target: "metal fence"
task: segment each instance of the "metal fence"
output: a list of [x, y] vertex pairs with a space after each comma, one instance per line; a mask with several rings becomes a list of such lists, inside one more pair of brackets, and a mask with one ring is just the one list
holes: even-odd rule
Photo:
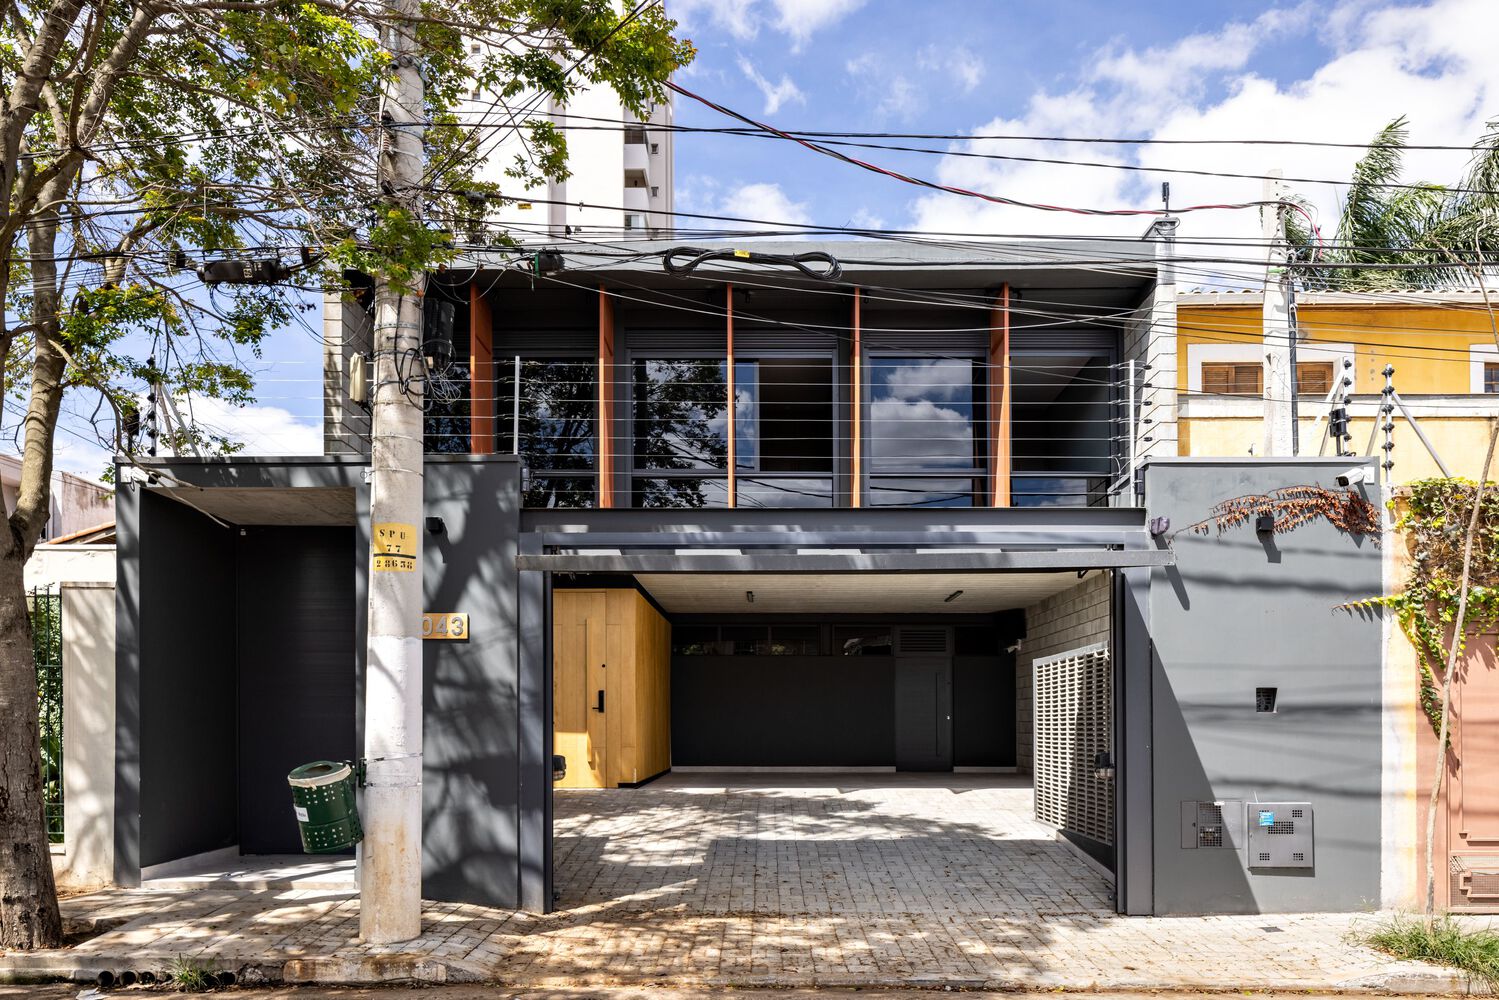
[[50, 588], [34, 588], [29, 596], [34, 658], [36, 668], [39, 694], [40, 747], [46, 823], [50, 842], [64, 842], [63, 765], [64, 740], [63, 725], [62, 606], [61, 594]]

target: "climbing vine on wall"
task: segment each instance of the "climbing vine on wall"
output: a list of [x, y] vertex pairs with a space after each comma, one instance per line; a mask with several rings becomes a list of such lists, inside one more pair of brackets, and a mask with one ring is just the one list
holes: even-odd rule
[[1212, 507], [1208, 518], [1185, 527], [1180, 531], [1208, 534], [1215, 526], [1219, 534], [1245, 523], [1253, 523], [1262, 515], [1272, 517], [1274, 533], [1284, 533], [1317, 518], [1323, 518], [1341, 531], [1357, 537], [1371, 537], [1377, 546], [1381, 537], [1380, 519], [1377, 507], [1354, 490], [1333, 490], [1313, 485], [1297, 485], [1282, 488], [1265, 494], [1251, 494], [1221, 501]]
[[[1410, 572], [1403, 591], [1354, 603], [1346, 607], [1385, 608], [1393, 612], [1417, 653], [1421, 704], [1435, 732], [1440, 730], [1441, 716], [1440, 674], [1446, 667], [1445, 636], [1456, 624], [1467, 527], [1471, 519], [1477, 483], [1467, 479], [1449, 478], [1416, 481], [1392, 508], [1397, 511], [1396, 530], [1406, 535], [1411, 553]], [[1499, 621], [1499, 495], [1491, 484], [1484, 491], [1470, 567], [1468, 600], [1464, 625], [1453, 632], [1461, 654], [1470, 634], [1492, 630]]]

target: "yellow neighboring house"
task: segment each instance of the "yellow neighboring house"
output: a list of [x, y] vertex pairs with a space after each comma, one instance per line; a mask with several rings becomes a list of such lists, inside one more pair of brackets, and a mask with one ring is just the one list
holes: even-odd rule
[[[1487, 441], [1487, 418], [1499, 413], [1499, 355], [1483, 295], [1475, 289], [1365, 293], [1327, 292], [1297, 294], [1300, 452], [1304, 455], [1334, 454], [1324, 439], [1331, 381], [1347, 372], [1353, 379], [1348, 450], [1365, 455], [1385, 384], [1384, 367], [1393, 366], [1392, 384], [1453, 475], [1478, 477]], [[1187, 456], [1238, 456], [1264, 453], [1261, 323], [1262, 295], [1257, 291], [1182, 292], [1178, 296], [1177, 378], [1179, 455]], [[1398, 484], [1442, 474], [1408, 422], [1396, 413], [1391, 481]], [[1376, 433], [1373, 454], [1379, 454], [1383, 436]], [[1499, 290], [1489, 291], [1498, 311]]]

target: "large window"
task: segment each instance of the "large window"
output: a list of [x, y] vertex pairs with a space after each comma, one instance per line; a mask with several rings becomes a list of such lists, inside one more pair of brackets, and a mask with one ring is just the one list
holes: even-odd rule
[[516, 407], [514, 359], [497, 359], [497, 451], [515, 454], [517, 436], [528, 473], [523, 505], [531, 508], [580, 507], [593, 506], [596, 494], [596, 416], [598, 399], [597, 366], [592, 359], [579, 358], [523, 359], [520, 364], [520, 407]]
[[1094, 354], [1017, 354], [1012, 359], [1010, 375], [1012, 427], [1011, 492], [1013, 506], [1086, 506], [1107, 504], [1110, 482], [1122, 474], [1119, 442], [1122, 431], [1110, 355]]
[[632, 361], [633, 449], [633, 507], [722, 507], [727, 505], [728, 430], [726, 360], [710, 358], [651, 358]]
[[869, 384], [865, 449], [869, 471], [868, 495], [872, 506], [971, 506], [984, 503], [987, 405], [983, 363], [974, 359], [923, 357], [873, 357], [866, 364]]
[[735, 362], [735, 458], [738, 507], [782, 507], [831, 506], [834, 453], [834, 416], [833, 367], [831, 359], [769, 359]]
[[[759, 359], [734, 362], [734, 418], [733, 439], [736, 504], [743, 507], [831, 506], [833, 494], [834, 430], [833, 365], [831, 359]], [[723, 507], [729, 504], [729, 393], [727, 361], [714, 358], [636, 358], [632, 364], [633, 426], [633, 507]]]

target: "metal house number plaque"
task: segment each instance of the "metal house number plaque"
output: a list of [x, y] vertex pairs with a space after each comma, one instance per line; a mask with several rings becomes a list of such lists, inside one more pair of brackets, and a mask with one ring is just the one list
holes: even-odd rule
[[467, 613], [445, 613], [429, 612], [423, 614], [421, 635], [424, 640], [465, 640], [469, 638], [469, 617]]

